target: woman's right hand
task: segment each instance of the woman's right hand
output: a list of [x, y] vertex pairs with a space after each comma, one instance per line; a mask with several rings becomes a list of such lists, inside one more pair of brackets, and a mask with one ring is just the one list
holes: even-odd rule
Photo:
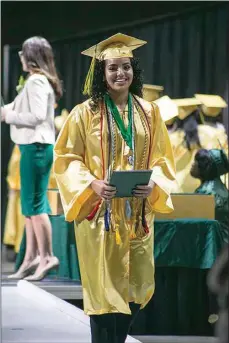
[[5, 107], [1, 107], [1, 121], [4, 122], [5, 121], [6, 111]]
[[102, 199], [106, 200], [110, 200], [115, 196], [116, 192], [116, 187], [111, 186], [106, 182], [108, 181], [102, 180], [95, 180], [91, 182], [91, 187], [97, 195], [99, 195]]

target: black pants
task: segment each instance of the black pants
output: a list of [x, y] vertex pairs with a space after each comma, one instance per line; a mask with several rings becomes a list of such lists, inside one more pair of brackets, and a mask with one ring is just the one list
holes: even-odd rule
[[125, 343], [130, 327], [140, 309], [140, 305], [135, 304], [130, 302], [130, 308], [133, 315], [128, 315], [120, 313], [115, 313], [99, 315], [91, 315], [90, 317], [91, 333], [92, 339], [91, 343]]

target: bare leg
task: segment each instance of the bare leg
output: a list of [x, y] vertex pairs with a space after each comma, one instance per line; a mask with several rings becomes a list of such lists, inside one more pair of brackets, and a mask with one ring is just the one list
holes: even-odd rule
[[34, 268], [36, 268], [39, 263], [38, 249], [37, 244], [36, 238], [33, 227], [31, 217], [26, 217], [25, 220], [26, 240], [26, 250], [25, 254], [24, 259], [20, 267], [16, 273], [9, 276], [9, 278], [24, 278], [24, 277], [32, 272]]
[[41, 259], [42, 260], [48, 257], [53, 256], [52, 245], [52, 230], [51, 223], [47, 214], [43, 213], [45, 214], [41, 214], [34, 216], [31, 217], [36, 237], [39, 251]]
[[33, 216], [31, 217], [33, 226], [37, 241], [39, 253], [40, 255], [40, 263], [37, 269], [35, 274], [38, 275], [44, 270], [44, 268], [49, 266], [52, 267], [52, 264], [56, 264], [57, 263], [57, 259], [53, 256], [52, 245], [52, 231], [51, 224], [49, 218], [47, 214], [38, 214], [40, 215]]
[[32, 261], [37, 255], [38, 253], [37, 248], [37, 243], [35, 234], [34, 229], [32, 223], [31, 217], [26, 217], [25, 221], [26, 235], [26, 251], [23, 263]]

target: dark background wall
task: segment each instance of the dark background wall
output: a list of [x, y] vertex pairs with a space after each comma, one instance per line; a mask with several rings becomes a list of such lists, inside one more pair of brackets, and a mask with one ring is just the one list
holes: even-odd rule
[[114, 26], [120, 26], [120, 25], [154, 18], [158, 16], [179, 13], [185, 10], [189, 9], [205, 7], [218, 2], [204, 1], [142, 1], [43, 1], [1, 1], [2, 17], [2, 45], [8, 44], [13, 45], [20, 44], [29, 36], [40, 34], [51, 40], [82, 34], [86, 35], [95, 31]]
[[[81, 89], [91, 59], [81, 55], [81, 51], [112, 34], [120, 32], [145, 40], [149, 43], [136, 51], [136, 56], [140, 57], [146, 83], [164, 85], [165, 93], [173, 98], [184, 97], [192, 97], [195, 92], [203, 93], [218, 94], [225, 97], [227, 91], [228, 73], [228, 2], [154, 2], [148, 1], [78, 2], [25, 2], [6, 2], [2, 1], [2, 46], [9, 44], [9, 74], [3, 68], [2, 81], [8, 81], [7, 91], [4, 95], [7, 102], [13, 100], [16, 94], [15, 87], [22, 70], [17, 54], [23, 40], [33, 35], [42, 35], [51, 41], [55, 52], [57, 67], [64, 84], [64, 95], [59, 104], [57, 114], [63, 108], [70, 110], [77, 103], [83, 100]], [[12, 145], [9, 134], [9, 125], [2, 124], [1, 132], [2, 150], [2, 214], [5, 212], [7, 188], [5, 180], [8, 162], [11, 153]], [[229, 115], [227, 111], [225, 118]]]

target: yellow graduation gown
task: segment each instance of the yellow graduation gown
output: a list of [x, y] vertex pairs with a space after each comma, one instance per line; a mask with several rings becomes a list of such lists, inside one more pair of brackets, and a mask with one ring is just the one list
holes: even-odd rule
[[[149, 167], [153, 170], [152, 178], [156, 185], [146, 204], [146, 217], [150, 233], [145, 233], [141, 223], [139, 211], [141, 210], [142, 200], [135, 199], [132, 204], [133, 218], [128, 222], [125, 213], [125, 199], [113, 199], [111, 203], [113, 222], [110, 231], [105, 231], [104, 218], [105, 205], [103, 201], [93, 219], [89, 220], [85, 218], [93, 211], [99, 199], [90, 186], [91, 182], [96, 179], [103, 179], [103, 165], [107, 166], [108, 154], [108, 126], [106, 116], [103, 112], [101, 103], [98, 110], [93, 112], [89, 105], [89, 100], [75, 107], [70, 114], [59, 135], [54, 148], [54, 171], [61, 197], [65, 215], [67, 221], [75, 221], [75, 231], [82, 282], [85, 313], [89, 315], [119, 312], [121, 313], [130, 314], [129, 302], [141, 303], [141, 309], [147, 304], [154, 292], [153, 223], [155, 211], [169, 213], [173, 210], [170, 193], [175, 175], [175, 169], [173, 155], [167, 129], [161, 118], [158, 107], [138, 98], [145, 112], [149, 126], [143, 112], [134, 107], [135, 143], [135, 169], [146, 169], [147, 160], [149, 156]], [[125, 143], [115, 126], [116, 149], [115, 154], [115, 170], [128, 170], [128, 163], [125, 154]], [[118, 230], [122, 241], [117, 240]], [[151, 143], [149, 137], [149, 130], [152, 138]]]
[[7, 181], [9, 190], [8, 195], [8, 201], [7, 205], [4, 232], [3, 242], [4, 244], [13, 246], [16, 253], [19, 251], [24, 229], [25, 222], [24, 218], [21, 213], [20, 194], [20, 151], [17, 145], [15, 145], [12, 152], [10, 160], [8, 166], [8, 170]]
[[[199, 146], [193, 145], [190, 151], [186, 148], [184, 138], [185, 134], [183, 130], [178, 130], [171, 133], [170, 138], [174, 154], [175, 161], [176, 165], [176, 178], [177, 182], [174, 186], [172, 191], [175, 193], [193, 193], [200, 185], [199, 179], [193, 178], [190, 174], [191, 167], [193, 163], [195, 155], [200, 148]], [[200, 125], [198, 125], [198, 130], [201, 146], [202, 148], [206, 149], [221, 148], [220, 144], [228, 155], [228, 142], [227, 135], [223, 127], [215, 127], [203, 124]], [[222, 177], [222, 180], [228, 188], [228, 175]]]

